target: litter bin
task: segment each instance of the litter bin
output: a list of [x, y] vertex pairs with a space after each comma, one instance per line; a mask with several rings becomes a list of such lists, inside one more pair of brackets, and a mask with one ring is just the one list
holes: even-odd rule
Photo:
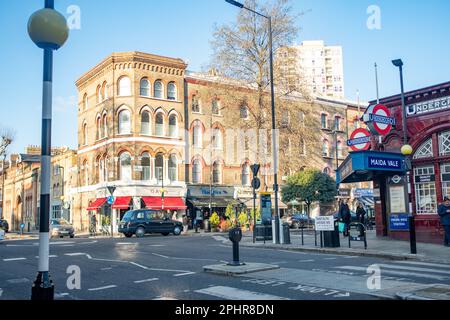
[[211, 225], [209, 219], [205, 219], [204, 222], [204, 232], [208, 233], [211, 232]]
[[282, 244], [291, 244], [290, 237], [290, 231], [289, 224], [287, 223], [283, 223], [282, 226]]
[[333, 231], [324, 231], [323, 234], [323, 241], [324, 247], [329, 248], [336, 248], [340, 247], [339, 227], [338, 219], [334, 221], [335, 230]]

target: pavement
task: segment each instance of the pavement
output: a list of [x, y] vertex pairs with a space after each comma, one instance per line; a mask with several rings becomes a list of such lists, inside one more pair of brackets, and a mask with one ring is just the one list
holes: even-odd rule
[[[253, 247], [244, 245], [240, 246], [240, 260], [253, 269], [236, 269], [231, 273], [222, 272], [222, 274], [205, 272], [208, 266], [224, 266], [232, 260], [232, 246], [226, 234], [202, 233], [177, 237], [153, 235], [142, 238], [97, 238], [53, 239], [50, 243], [50, 273], [55, 285], [56, 300], [248, 300], [333, 300], [430, 299], [447, 300], [450, 295], [450, 264], [427, 262], [415, 260], [396, 260], [380, 257], [338, 253], [325, 253], [317, 251], [286, 250], [282, 247], [268, 251], [263, 245]], [[0, 241], [0, 300], [28, 300], [37, 269], [38, 241], [34, 239]], [[248, 241], [249, 235], [245, 234], [244, 243]], [[269, 264], [270, 269], [260, 269]], [[294, 233], [292, 240], [296, 242]]]

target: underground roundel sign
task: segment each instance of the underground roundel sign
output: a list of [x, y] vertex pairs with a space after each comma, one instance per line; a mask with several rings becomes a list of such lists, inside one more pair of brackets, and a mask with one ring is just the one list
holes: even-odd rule
[[347, 144], [351, 149], [353, 151], [364, 151], [369, 149], [370, 145], [370, 132], [367, 130], [363, 128], [359, 128], [354, 131], [351, 135], [349, 141], [348, 139]]
[[381, 104], [376, 104], [378, 105], [373, 105], [369, 107], [365, 116], [364, 120], [373, 134], [386, 135], [391, 131], [393, 126], [395, 126], [396, 122], [394, 117], [391, 117], [391, 113], [387, 107]]

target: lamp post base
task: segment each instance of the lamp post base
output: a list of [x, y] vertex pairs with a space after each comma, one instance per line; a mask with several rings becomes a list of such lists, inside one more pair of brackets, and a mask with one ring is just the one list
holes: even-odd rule
[[38, 272], [36, 279], [33, 284], [32, 289], [32, 291], [31, 300], [35, 300], [46, 301], [54, 300], [54, 286], [52, 281], [50, 278], [49, 272]]

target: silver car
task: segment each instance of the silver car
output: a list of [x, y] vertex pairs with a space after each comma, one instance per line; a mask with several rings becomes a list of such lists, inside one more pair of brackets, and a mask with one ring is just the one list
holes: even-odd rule
[[73, 226], [68, 222], [64, 219], [51, 219], [50, 230], [51, 237], [57, 237], [61, 238], [66, 237], [74, 238], [75, 234]]

